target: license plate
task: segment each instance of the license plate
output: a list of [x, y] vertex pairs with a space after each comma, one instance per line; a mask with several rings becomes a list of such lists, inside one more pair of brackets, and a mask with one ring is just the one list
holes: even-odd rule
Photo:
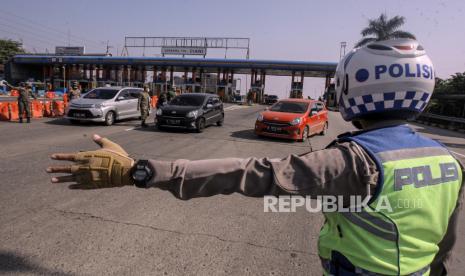
[[278, 127], [271, 127], [273, 126], [269, 127], [269, 130], [273, 132], [278, 132], [282, 131], [282, 128]]
[[179, 125], [180, 124], [180, 120], [167, 120], [167, 123], [173, 125]]
[[85, 118], [86, 116], [86, 114], [84, 113], [74, 113], [74, 117]]

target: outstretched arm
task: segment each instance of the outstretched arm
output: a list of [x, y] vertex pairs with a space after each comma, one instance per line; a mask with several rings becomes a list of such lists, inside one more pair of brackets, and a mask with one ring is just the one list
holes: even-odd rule
[[[308, 153], [301, 155], [291, 155], [283, 159], [255, 158], [232, 158], [191, 161], [187, 160], [165, 161], [149, 160], [154, 172], [154, 178], [148, 183], [148, 187], [157, 187], [171, 192], [180, 199], [186, 199], [238, 192], [248, 196], [257, 196], [285, 194], [315, 195], [368, 195], [367, 184], [376, 184], [377, 174], [374, 162], [357, 145], [350, 143], [343, 143], [328, 149]], [[72, 154], [52, 154], [52, 159], [73, 161], [78, 164], [66, 167], [57, 166], [48, 168], [48, 172], [52, 173], [56, 172], [71, 173], [68, 177], [52, 178], [52, 182], [74, 182], [85, 187], [110, 187], [119, 186], [123, 183], [131, 184], [128, 172], [133, 163], [124, 150], [118, 145], [104, 138], [94, 136], [95, 142], [104, 148], [95, 151]], [[112, 161], [118, 161], [115, 166]]]
[[5, 81], [4, 80], [4, 84], [8, 87], [13, 90], [20, 90], [21, 88], [22, 87], [17, 87], [13, 86], [7, 82]]
[[347, 143], [332, 148], [299, 155], [291, 155], [283, 159], [255, 158], [235, 158], [200, 160], [199, 161], [179, 160], [172, 162], [150, 160], [150, 163], [155, 171], [155, 175], [148, 187], [157, 187], [168, 190], [178, 198], [185, 199], [237, 192], [249, 196], [260, 196], [274, 194], [295, 194], [315, 196], [320, 195], [367, 195], [366, 184], [371, 181], [375, 186], [377, 178], [374, 163], [367, 163], [365, 153], [358, 151], [353, 144]]

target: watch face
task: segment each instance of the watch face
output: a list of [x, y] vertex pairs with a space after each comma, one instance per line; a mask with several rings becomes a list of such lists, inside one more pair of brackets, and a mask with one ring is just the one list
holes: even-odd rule
[[145, 170], [136, 170], [133, 175], [134, 180], [138, 181], [142, 181], [146, 180], [146, 179], [148, 175], [147, 171]]

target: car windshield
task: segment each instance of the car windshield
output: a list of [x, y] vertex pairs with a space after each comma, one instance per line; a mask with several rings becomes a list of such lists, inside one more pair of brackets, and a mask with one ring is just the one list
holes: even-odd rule
[[119, 90], [113, 89], [95, 89], [93, 90], [92, 90], [85, 95], [84, 98], [91, 99], [111, 99], [115, 97]]
[[308, 103], [302, 102], [294, 102], [282, 101], [277, 103], [270, 108], [270, 111], [280, 112], [295, 113], [304, 113], [306, 112], [308, 107]]
[[170, 105], [185, 106], [201, 106], [203, 103], [205, 98], [206, 97], [202, 96], [184, 95], [174, 98], [170, 103]]

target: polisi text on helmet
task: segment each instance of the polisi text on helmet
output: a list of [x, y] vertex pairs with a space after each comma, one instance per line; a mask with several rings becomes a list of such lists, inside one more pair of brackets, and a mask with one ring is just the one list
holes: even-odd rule
[[375, 79], [380, 79], [384, 74], [388, 74], [390, 77], [395, 78], [401, 77], [403, 76], [407, 78], [415, 78], [434, 79], [434, 71], [432, 66], [425, 64], [411, 64], [407, 63], [403, 64], [395, 63], [388, 66], [386, 65], [375, 65]]

